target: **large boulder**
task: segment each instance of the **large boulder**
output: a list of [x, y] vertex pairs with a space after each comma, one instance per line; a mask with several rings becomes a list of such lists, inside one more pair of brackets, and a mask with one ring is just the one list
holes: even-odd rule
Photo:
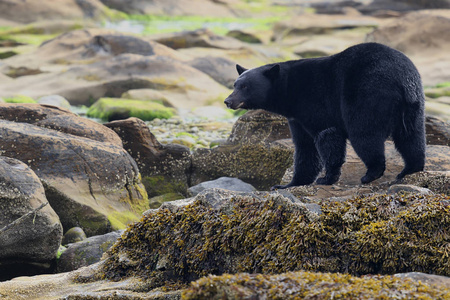
[[73, 135], [90, 139], [101, 142], [107, 142], [119, 146], [123, 145], [119, 136], [111, 130], [100, 124], [91, 120], [85, 118], [81, 118], [75, 114], [63, 108], [46, 105], [32, 104], [15, 104], [5, 103], [0, 105], [0, 119], [5, 120], [22, 123], [27, 123]]
[[103, 235], [93, 236], [82, 241], [71, 244], [69, 244], [66, 250], [62, 253], [57, 262], [57, 268], [58, 272], [66, 272], [78, 269], [84, 266], [91, 265], [101, 260], [103, 254], [116, 242], [123, 232], [124, 231], [115, 231]]
[[164, 145], [159, 143], [146, 124], [142, 120], [135, 118], [130, 118], [125, 120], [109, 122], [104, 125], [114, 130], [123, 140], [124, 147], [135, 160], [138, 166], [142, 176], [142, 181], [147, 191], [149, 197], [170, 193], [178, 193], [186, 196], [189, 180], [189, 172], [191, 165], [190, 151], [187, 147], [175, 144], [170, 144]]
[[29, 214], [13, 226], [13, 222], [44, 205], [47, 201], [44, 189], [38, 177], [26, 164], [15, 159], [1, 156], [0, 161], [0, 247], [0, 281], [22, 275], [32, 275], [50, 269], [52, 261], [54, 261], [62, 238], [62, 227], [58, 216], [49, 204], [33, 213]]
[[173, 49], [187, 48], [200, 47], [208, 48], [231, 49], [237, 49], [241, 48], [245, 45], [240, 41], [231, 37], [225, 36], [216, 35], [211, 31], [207, 29], [200, 29], [192, 31], [187, 31], [172, 33], [162, 34], [151, 36], [154, 40]]
[[[94, 140], [84, 134], [82, 130], [77, 130], [67, 133], [58, 128], [65, 128], [64, 123], [65, 119], [60, 116], [53, 120], [52, 129], [41, 127], [33, 120], [29, 123], [7, 121], [3, 118], [0, 122], [0, 132], [2, 136], [0, 147], [3, 155], [21, 160], [30, 166], [44, 184], [48, 201], [60, 218], [65, 230], [78, 226], [82, 228], [88, 236], [103, 234], [115, 229], [123, 229], [127, 223], [137, 220], [142, 212], [149, 206], [146, 192], [140, 181], [139, 171], [136, 164], [129, 154], [123, 149], [121, 143]], [[3, 116], [14, 116], [14, 105], [2, 104]], [[78, 127], [82, 127], [86, 119], [78, 118], [80, 122]], [[19, 112], [23, 105], [17, 105]], [[112, 135], [116, 134], [105, 127]]]
[[199, 149], [192, 154], [192, 166], [191, 185], [195, 185], [202, 182], [223, 177], [236, 177], [252, 185], [258, 189], [267, 189], [276, 184], [282, 177], [285, 171], [293, 162], [292, 158], [293, 150], [283, 144], [276, 141], [290, 136], [286, 118], [260, 110], [248, 112], [244, 115], [234, 124], [232, 132], [226, 143], [212, 149]]

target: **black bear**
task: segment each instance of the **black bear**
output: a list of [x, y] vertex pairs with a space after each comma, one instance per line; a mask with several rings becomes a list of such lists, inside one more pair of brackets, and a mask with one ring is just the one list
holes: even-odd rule
[[424, 95], [420, 75], [411, 61], [401, 52], [377, 43], [363, 43], [349, 48], [340, 53], [326, 57], [296, 60], [266, 65], [249, 70], [237, 65], [239, 76], [234, 84], [234, 92], [224, 101], [228, 108], [262, 109], [285, 116], [288, 120], [295, 148], [294, 177], [288, 185], [275, 185], [272, 190], [313, 183], [324, 166], [325, 176], [316, 180], [317, 184], [331, 185], [338, 181], [346, 154], [346, 139], [349, 139], [354, 149], [367, 168], [367, 172], [361, 179], [362, 184], [368, 183], [382, 176], [385, 170], [384, 141], [391, 136], [398, 151], [402, 156], [406, 166], [396, 178], [400, 179], [408, 174], [423, 170], [425, 161]]

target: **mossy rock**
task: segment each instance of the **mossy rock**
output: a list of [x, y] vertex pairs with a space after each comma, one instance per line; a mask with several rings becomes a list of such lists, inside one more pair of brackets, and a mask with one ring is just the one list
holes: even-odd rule
[[450, 276], [450, 261], [447, 256], [450, 242], [450, 197], [442, 195], [420, 195], [414, 194], [376, 195], [355, 198], [345, 201], [320, 200], [321, 215], [311, 211], [303, 203], [295, 203], [278, 193], [240, 194], [231, 192], [227, 195], [219, 195], [215, 198], [203, 193], [198, 195], [192, 203], [186, 206], [168, 205], [144, 215], [140, 222], [130, 226], [122, 237], [110, 250], [96, 277], [116, 280], [136, 276], [152, 280], [152, 286], [161, 286], [169, 282], [188, 283], [208, 274], [219, 275], [226, 273], [236, 274], [242, 272], [272, 274], [303, 270], [316, 272], [349, 273], [353, 275], [374, 274], [393, 274], [403, 272], [420, 272]]
[[433, 98], [437, 98], [446, 96], [450, 96], [450, 86], [449, 86], [445, 84], [441, 84], [433, 88], [425, 89], [425, 95], [428, 97]]
[[189, 288], [182, 292], [182, 299], [187, 300], [194, 299], [198, 300], [203, 299], [213, 300], [226, 299], [230, 300], [247, 299], [313, 299], [317, 300], [334, 299], [391, 299], [395, 297], [395, 299], [450, 299], [450, 289], [443, 286], [430, 284], [419, 281], [391, 276], [373, 276], [360, 278], [345, 274], [316, 273], [306, 272], [290, 272], [277, 275], [250, 274], [244, 273], [235, 275], [209, 276], [192, 283]]
[[127, 99], [117, 98], [100, 98], [87, 110], [87, 116], [110, 121], [121, 119], [126, 119], [130, 117], [136, 117], [145, 121], [157, 118], [162, 119], [167, 119], [172, 117], [175, 113], [174, 109], [166, 107], [160, 103], [152, 101], [144, 101]]
[[37, 103], [34, 99], [28, 96], [22, 95], [14, 95], [16, 96], [9, 97], [5, 97], [4, 100], [7, 103]]

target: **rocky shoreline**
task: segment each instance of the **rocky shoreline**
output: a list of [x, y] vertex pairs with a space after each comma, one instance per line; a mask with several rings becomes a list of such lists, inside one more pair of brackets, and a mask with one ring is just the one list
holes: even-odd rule
[[[450, 21], [449, 1], [289, 1], [151, 1], [120, 1], [98, 0], [31, 3], [17, 0], [0, 0], [0, 168], [0, 299], [236, 299], [372, 299], [399, 298], [449, 299], [450, 191], [450, 61], [448, 56]], [[425, 88], [426, 106], [427, 161], [424, 171], [407, 176], [401, 183], [394, 180], [404, 164], [391, 141], [385, 142], [387, 168], [383, 177], [365, 186], [359, 182], [366, 169], [349, 144], [340, 180], [332, 186], [310, 185], [269, 192], [271, 185], [290, 182], [294, 150], [286, 118], [259, 110], [233, 113], [222, 105], [237, 75], [235, 63], [250, 67], [285, 60], [331, 55], [363, 41], [381, 42], [405, 52], [419, 68]], [[211, 25], [211, 14], [229, 25], [224, 33], [205, 28], [182, 32], [158, 31], [159, 22], [196, 20]], [[98, 27], [104, 19], [124, 21], [136, 19], [146, 23], [139, 35]], [[230, 28], [241, 17], [247, 18], [245, 26]], [[91, 119], [79, 116], [87, 113]]]

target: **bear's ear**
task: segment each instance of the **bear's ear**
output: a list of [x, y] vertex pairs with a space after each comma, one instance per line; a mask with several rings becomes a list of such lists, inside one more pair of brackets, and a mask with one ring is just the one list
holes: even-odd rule
[[267, 77], [271, 79], [275, 79], [279, 74], [280, 70], [280, 65], [278, 64], [274, 64], [270, 69], [266, 70], [265, 70], [263, 74]]
[[246, 69], [238, 64], [237, 63], [236, 68], [239, 75], [240, 75], [244, 72], [248, 70]]

